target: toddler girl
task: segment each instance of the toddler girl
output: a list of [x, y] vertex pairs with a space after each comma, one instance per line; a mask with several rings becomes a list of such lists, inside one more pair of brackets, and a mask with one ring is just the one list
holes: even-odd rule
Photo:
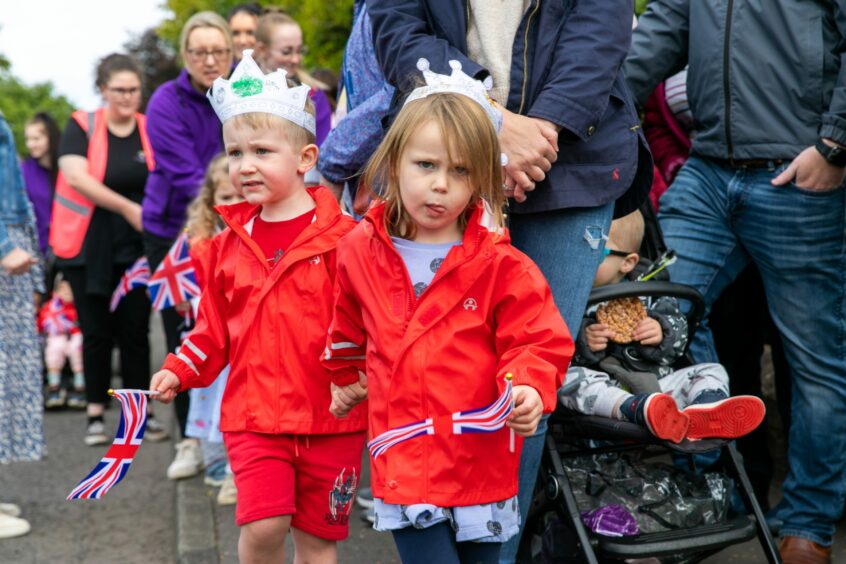
[[[82, 408], [86, 407], [82, 352], [82, 335], [79, 327], [77, 314], [70, 285], [67, 281], [58, 278], [52, 298], [43, 305], [39, 312], [38, 325], [39, 329], [46, 337], [44, 356], [47, 369], [48, 391], [44, 406], [49, 409], [64, 407], [66, 400], [69, 407]], [[62, 372], [67, 360], [69, 361], [73, 372], [73, 389], [68, 396], [61, 386]]]
[[[504, 225], [500, 150], [495, 129], [498, 116], [486, 98], [484, 87], [458, 71], [451, 77], [428, 78], [430, 85], [414, 91], [364, 172], [363, 185], [382, 195], [360, 224], [339, 243], [334, 310], [324, 361], [333, 372], [333, 413], [341, 417], [367, 395], [377, 530], [392, 532], [403, 562], [497, 562], [501, 544], [518, 532], [517, 478], [522, 438], [535, 432], [542, 412], [551, 412], [574, 346], [542, 274], [533, 262], [511, 246]], [[466, 421], [469, 411], [508, 401], [509, 385], [513, 384], [513, 409], [504, 430], [500, 419]]]

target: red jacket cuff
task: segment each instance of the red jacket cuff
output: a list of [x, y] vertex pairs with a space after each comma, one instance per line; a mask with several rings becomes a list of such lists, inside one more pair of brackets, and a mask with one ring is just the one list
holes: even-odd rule
[[359, 379], [358, 369], [354, 367], [349, 367], [331, 372], [331, 382], [337, 386], [345, 386], [357, 383]]
[[189, 383], [192, 378], [197, 376], [193, 370], [183, 361], [173, 354], [168, 354], [162, 367], [163, 370], [169, 370], [176, 375], [180, 382], [180, 387], [179, 391], [181, 392], [189, 388]]

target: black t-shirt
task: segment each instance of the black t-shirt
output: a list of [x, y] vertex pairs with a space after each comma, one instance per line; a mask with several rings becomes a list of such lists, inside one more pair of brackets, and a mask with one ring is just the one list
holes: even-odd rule
[[[66, 266], [85, 266], [88, 271], [88, 292], [109, 296], [114, 288], [109, 288], [114, 265], [129, 265], [143, 254], [141, 237], [122, 216], [98, 206], [94, 211], [80, 254], [76, 258], [60, 260], [60, 264]], [[108, 131], [108, 149], [107, 162], [103, 184], [112, 190], [140, 204], [143, 198], [148, 171], [139, 132], [137, 126], [128, 137], [118, 137]], [[72, 117], [62, 135], [59, 147], [59, 156], [78, 155], [87, 158], [89, 140], [87, 134]]]

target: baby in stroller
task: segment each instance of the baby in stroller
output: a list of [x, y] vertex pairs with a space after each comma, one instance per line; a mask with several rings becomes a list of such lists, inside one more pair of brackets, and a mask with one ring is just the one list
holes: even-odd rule
[[[652, 299], [627, 298], [589, 307], [578, 333], [575, 355], [559, 397], [562, 405], [578, 412], [632, 422], [645, 427], [656, 437], [678, 443], [685, 439], [723, 438], [732, 439], [748, 434], [762, 422], [766, 411], [763, 402], [755, 396], [729, 396], [728, 374], [721, 365], [713, 363], [697, 364], [676, 370], [673, 365], [685, 353], [688, 337], [687, 322], [674, 298], [660, 297]], [[640, 211], [612, 221], [605, 248], [605, 257], [595, 276], [594, 287], [622, 282], [634, 272], [640, 260], [638, 253], [644, 234], [644, 221]]]

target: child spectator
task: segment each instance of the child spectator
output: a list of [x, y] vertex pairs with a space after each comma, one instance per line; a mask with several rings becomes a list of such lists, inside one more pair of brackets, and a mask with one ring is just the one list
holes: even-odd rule
[[[82, 335], [79, 327], [77, 314], [70, 285], [66, 280], [58, 279], [52, 298], [39, 310], [38, 323], [39, 332], [45, 334], [46, 340], [44, 356], [47, 369], [48, 391], [44, 406], [49, 409], [63, 407], [66, 402], [69, 407], [82, 408], [86, 406], [82, 351]], [[73, 374], [73, 388], [69, 396], [61, 386], [62, 371], [67, 360], [70, 364]]]
[[158, 400], [169, 403], [180, 389], [208, 386], [229, 363], [230, 372], [221, 409], [220, 426], [238, 489], [236, 523], [242, 528], [239, 549], [240, 561], [283, 561], [286, 534], [291, 529], [297, 561], [335, 561], [337, 542], [348, 535], [348, 518], [359, 475], [367, 408], [358, 408], [346, 420], [336, 420], [330, 413], [330, 374], [319, 364], [330, 319], [337, 241], [355, 225], [352, 219], [342, 214], [332, 193], [322, 187], [306, 189], [303, 176], [316, 164], [318, 149], [314, 143], [315, 123], [308, 87], [288, 87], [284, 70], [264, 76], [247, 49], [230, 80], [217, 79], [208, 95], [223, 124], [223, 136], [232, 184], [247, 202], [217, 208], [229, 228], [213, 239], [196, 326], [184, 341], [178, 355], [169, 354], [162, 370], [153, 376], [150, 389], [159, 391]]
[[[533, 435], [543, 413], [554, 410], [556, 392], [572, 353], [572, 342], [543, 276], [531, 260], [512, 247], [504, 227], [501, 156], [494, 124], [500, 120], [499, 112], [487, 100], [484, 86], [468, 77], [439, 77], [412, 93], [366, 169], [362, 185], [382, 195], [359, 226], [340, 242], [334, 311], [324, 362], [333, 372], [333, 412], [340, 416], [368, 395], [371, 438], [417, 422], [434, 426], [374, 457], [371, 466], [377, 530], [391, 531], [403, 562], [497, 562], [502, 542], [518, 533], [517, 481], [522, 439], [510, 445], [513, 435], [504, 429], [497, 432], [460, 434], [453, 429], [451, 414], [492, 404], [507, 389], [504, 377], [512, 373], [514, 410], [507, 424], [519, 436]], [[450, 84], [442, 89], [433, 85], [442, 79]]]
[[[202, 446], [202, 457], [206, 469], [205, 484], [213, 486], [227, 486], [219, 491], [218, 502], [224, 505], [234, 503], [235, 490], [233, 478], [223, 446], [223, 437], [219, 430], [221, 402], [229, 371], [228, 365], [214, 382], [206, 388], [197, 388], [190, 390], [190, 403], [186, 433], [190, 441], [198, 441]], [[222, 206], [242, 202], [242, 198], [235, 189], [229, 177], [227, 160], [225, 154], [219, 154], [209, 165], [204, 182], [197, 197], [188, 208], [187, 230], [189, 239], [189, 249], [199, 288], [205, 287], [209, 264], [212, 238], [224, 229], [225, 225], [215, 210], [215, 206]], [[175, 468], [171, 465], [168, 475], [196, 474], [199, 468]], [[199, 300], [195, 298], [191, 302], [196, 317]]]
[[35, 214], [39, 245], [42, 256], [47, 257], [48, 253], [49, 235], [53, 201], [58, 170], [58, 152], [61, 133], [54, 119], [47, 113], [39, 112], [26, 123], [24, 131], [28, 157], [20, 164], [28, 197], [32, 204]]
[[[675, 370], [672, 364], [685, 353], [688, 338], [686, 321], [674, 298], [663, 297], [646, 303], [647, 315], [631, 332], [631, 342], [623, 344], [614, 343], [615, 332], [609, 325], [596, 321], [598, 306], [589, 307], [577, 339], [574, 365], [569, 369], [561, 397], [563, 404], [579, 412], [633, 422], [646, 427], [659, 438], [679, 442], [683, 439], [736, 438], [748, 434], [760, 424], [765, 414], [763, 402], [755, 396], [729, 397], [729, 377], [720, 364], [706, 363]], [[641, 213], [637, 211], [612, 222], [605, 248], [605, 258], [596, 272], [594, 287], [622, 282], [640, 260], [637, 252], [643, 237], [644, 225]], [[653, 393], [630, 393], [624, 384], [643, 389], [652, 387]]]

